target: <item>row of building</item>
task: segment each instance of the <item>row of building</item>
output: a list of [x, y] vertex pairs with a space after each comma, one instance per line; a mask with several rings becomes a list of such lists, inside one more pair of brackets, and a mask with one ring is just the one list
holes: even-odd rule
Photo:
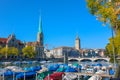
[[16, 38], [15, 34], [12, 34], [10, 35], [6, 38], [1, 38], [0, 36], [0, 46], [3, 47], [7, 47], [5, 48], [10, 47], [14, 47], [18, 49], [19, 51], [19, 55], [23, 54], [22, 53], [22, 49], [25, 47], [30, 46], [34, 47], [34, 49], [36, 54], [36, 58], [45, 58], [44, 49], [44, 41], [43, 43], [44, 40], [43, 39], [44, 37], [42, 29], [42, 20], [40, 17], [39, 24], [39, 30], [37, 34], [37, 40], [33, 42], [23, 42], [17, 39]]
[[104, 54], [104, 49], [81, 49], [80, 40], [79, 36], [77, 35], [76, 39], [75, 40], [75, 47], [70, 47], [64, 46], [55, 48], [51, 50], [45, 49], [44, 48], [44, 35], [42, 29], [42, 20], [40, 17], [39, 24], [39, 30], [37, 34], [37, 40], [33, 42], [23, 42], [15, 38], [17, 37], [13, 34], [9, 35], [8, 38], [0, 38], [0, 46], [3, 47], [13, 47], [18, 48], [19, 52], [19, 54], [22, 54], [22, 49], [25, 47], [29, 46], [33, 46], [36, 53], [36, 58], [50, 58], [54, 57], [55, 58], [59, 58], [64, 57], [65, 54], [67, 54], [67, 56], [72, 57], [87, 57], [98, 56], [102, 56], [103, 58]]
[[104, 52], [105, 54], [105, 50], [103, 49], [81, 49], [80, 42], [80, 38], [78, 36], [78, 34], [75, 40], [75, 47], [71, 47], [65, 46], [58, 47], [51, 50], [45, 49], [45, 51], [44, 51], [46, 55], [46, 57], [50, 58], [51, 57], [58, 58], [62, 58], [67, 54], [68, 57], [105, 57]]

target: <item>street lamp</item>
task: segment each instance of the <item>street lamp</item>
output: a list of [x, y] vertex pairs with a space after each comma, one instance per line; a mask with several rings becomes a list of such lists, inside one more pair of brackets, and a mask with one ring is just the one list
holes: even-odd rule
[[115, 51], [114, 42], [114, 33], [112, 28], [111, 27], [112, 33], [112, 47], [113, 53], [114, 65], [114, 69], [116, 65], [115, 55]]
[[67, 64], [68, 64], [68, 51], [65, 51], [64, 54], [64, 63]]
[[[114, 66], [115, 69], [116, 67], [116, 62], [115, 57], [115, 53], [114, 40], [114, 31], [112, 27], [111, 27], [112, 39], [112, 48], [113, 52], [112, 50], [113, 54]], [[105, 27], [105, 24], [104, 25]]]
[[[112, 39], [112, 46], [113, 54], [114, 64], [114, 68], [116, 68], [116, 62], [115, 57], [115, 53], [114, 40], [114, 32], [112, 27], [111, 27]], [[97, 16], [96, 20], [99, 20], [99, 16]], [[105, 23], [103, 23], [103, 26], [105, 26]], [[117, 25], [115, 21], [116, 27]], [[111, 2], [111, 0], [108, 1]], [[109, 20], [108, 21], [109, 23]]]
[[114, 39], [114, 31], [112, 27], [111, 27], [112, 39], [112, 48], [113, 52], [112, 50], [113, 54], [114, 64], [114, 68], [116, 68], [116, 63], [115, 56], [115, 52]]

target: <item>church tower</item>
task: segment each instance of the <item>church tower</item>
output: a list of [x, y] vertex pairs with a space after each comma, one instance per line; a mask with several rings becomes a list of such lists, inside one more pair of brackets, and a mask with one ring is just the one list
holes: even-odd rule
[[39, 30], [37, 36], [37, 41], [41, 47], [42, 45], [43, 47], [43, 37], [42, 24], [42, 18], [40, 16], [39, 23]]
[[81, 46], [80, 48], [80, 39], [78, 35], [77, 36], [75, 42], [75, 49], [80, 50]]

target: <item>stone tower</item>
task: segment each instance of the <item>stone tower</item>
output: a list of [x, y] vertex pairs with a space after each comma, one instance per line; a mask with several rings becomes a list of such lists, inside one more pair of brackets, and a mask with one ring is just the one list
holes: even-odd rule
[[39, 30], [37, 36], [37, 42], [35, 44], [35, 48], [36, 54], [37, 52], [36, 58], [40, 58], [41, 59], [45, 58], [44, 49], [44, 38], [42, 37], [44, 37], [42, 29], [42, 18], [40, 16], [39, 21]]
[[75, 42], [75, 49], [80, 50], [81, 46], [80, 48], [80, 39], [78, 35], [77, 36]]
[[42, 45], [43, 47], [43, 38], [42, 25], [42, 18], [40, 16], [39, 23], [39, 30], [37, 36], [37, 41], [41, 47]]

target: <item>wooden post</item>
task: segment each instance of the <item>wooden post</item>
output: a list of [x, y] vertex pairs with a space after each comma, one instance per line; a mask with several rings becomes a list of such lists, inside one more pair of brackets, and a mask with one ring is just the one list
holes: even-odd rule
[[16, 79], [17, 80], [17, 76]]
[[13, 71], [13, 80], [15, 80], [15, 73]]
[[24, 73], [24, 80], [25, 80], [25, 71]]
[[37, 80], [37, 71], [36, 73], [36, 80]]
[[48, 80], [50, 80], [50, 75], [48, 73]]
[[78, 76], [78, 80], [80, 79], [79, 74]]
[[3, 80], [4, 80], [4, 71], [3, 73]]
[[64, 74], [62, 74], [62, 80], [64, 80]]

